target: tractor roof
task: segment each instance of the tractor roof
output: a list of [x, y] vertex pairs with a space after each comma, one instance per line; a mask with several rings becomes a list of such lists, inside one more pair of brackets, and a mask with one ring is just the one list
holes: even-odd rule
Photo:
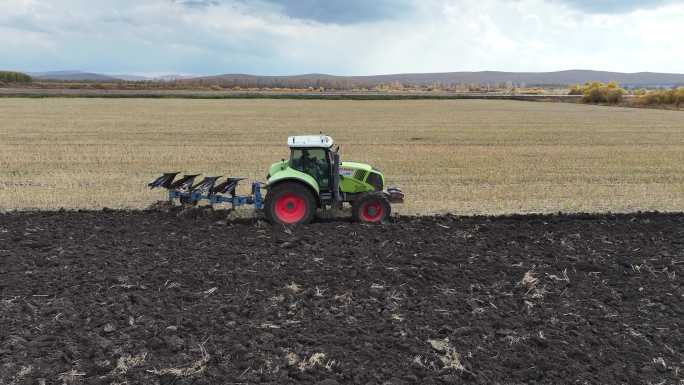
[[330, 148], [333, 144], [333, 140], [331, 137], [324, 135], [302, 135], [298, 136], [292, 136], [288, 137], [288, 143], [289, 147], [294, 148], [309, 148], [313, 147], [326, 148]]

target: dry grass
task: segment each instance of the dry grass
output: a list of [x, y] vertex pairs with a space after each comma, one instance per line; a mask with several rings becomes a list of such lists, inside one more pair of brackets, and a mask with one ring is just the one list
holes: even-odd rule
[[441, 362], [444, 369], [452, 369], [462, 371], [465, 369], [461, 361], [461, 356], [450, 343], [448, 337], [443, 339], [432, 339], [428, 340], [432, 348], [436, 351], [440, 353], [438, 356]]
[[343, 159], [365, 161], [384, 171], [390, 183], [404, 188], [408, 203], [396, 207], [401, 213], [420, 214], [450, 211], [463, 214], [528, 212], [585, 211], [683, 210], [684, 206], [684, 114], [680, 112], [577, 105], [507, 101], [464, 100], [350, 101], [303, 100], [51, 99], [0, 99], [0, 210], [74, 208], [142, 208], [163, 197], [162, 191], [148, 191], [144, 185], [162, 171], [202, 172], [263, 179], [268, 164], [289, 155], [284, 141], [288, 134], [326, 132], [342, 146]]
[[207, 365], [211, 357], [210, 356], [205, 349], [204, 346], [200, 345], [199, 348], [201, 354], [201, 358], [187, 366], [183, 367], [178, 367], [149, 370], [147, 371], [154, 374], [159, 376], [166, 375], [173, 375], [177, 377], [190, 377], [203, 374], [206, 371]]
[[148, 353], [144, 352], [140, 354], [135, 356], [127, 354], [120, 356], [117, 360], [117, 364], [113, 372], [118, 375], [125, 375], [129, 369], [134, 368], [140, 366], [145, 363]]

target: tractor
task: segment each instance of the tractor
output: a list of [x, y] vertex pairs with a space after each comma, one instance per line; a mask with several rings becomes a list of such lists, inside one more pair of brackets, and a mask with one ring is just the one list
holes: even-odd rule
[[[291, 225], [308, 223], [313, 219], [318, 209], [342, 208], [345, 203], [350, 204], [353, 219], [360, 222], [377, 223], [385, 221], [391, 214], [391, 204], [403, 202], [404, 195], [400, 189], [395, 187], [385, 188], [384, 174], [367, 164], [352, 162], [340, 162], [339, 146], [334, 146], [332, 137], [321, 135], [289, 136], [288, 141], [291, 157], [272, 164], [269, 168], [266, 184], [253, 182], [250, 196], [239, 196], [235, 192], [238, 182], [245, 178], [228, 178], [220, 184], [215, 184], [220, 177], [206, 177], [195, 185], [194, 181], [198, 174], [186, 175], [174, 182], [174, 178], [180, 173], [166, 173], [149, 184], [150, 188], [162, 187], [168, 190], [170, 203], [178, 201], [183, 205], [194, 205], [205, 199], [210, 205], [228, 203], [234, 208], [246, 204], [253, 204], [257, 210], [262, 209], [266, 219], [272, 223]], [[262, 198], [261, 189], [266, 189], [266, 196]]]

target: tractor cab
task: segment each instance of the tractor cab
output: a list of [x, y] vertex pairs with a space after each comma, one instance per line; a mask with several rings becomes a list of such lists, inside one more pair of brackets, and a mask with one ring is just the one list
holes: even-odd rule
[[299, 171], [312, 177], [317, 183], [322, 200], [325, 202], [333, 200], [339, 201], [339, 182], [340, 178], [339, 173], [340, 158], [338, 153], [339, 147], [333, 148], [333, 138], [323, 135], [305, 135], [303, 136], [292, 136], [288, 138], [288, 144], [291, 151], [289, 165], [292, 169]]

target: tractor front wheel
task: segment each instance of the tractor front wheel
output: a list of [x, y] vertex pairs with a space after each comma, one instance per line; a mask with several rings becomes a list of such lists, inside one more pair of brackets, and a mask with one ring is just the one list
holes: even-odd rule
[[309, 223], [315, 215], [316, 207], [315, 199], [309, 189], [298, 183], [285, 182], [277, 185], [268, 191], [264, 204], [264, 212], [266, 219], [273, 223], [292, 225]]
[[353, 202], [352, 207], [352, 216], [355, 221], [367, 223], [380, 223], [385, 221], [391, 215], [391, 206], [384, 194], [377, 192], [364, 194]]

